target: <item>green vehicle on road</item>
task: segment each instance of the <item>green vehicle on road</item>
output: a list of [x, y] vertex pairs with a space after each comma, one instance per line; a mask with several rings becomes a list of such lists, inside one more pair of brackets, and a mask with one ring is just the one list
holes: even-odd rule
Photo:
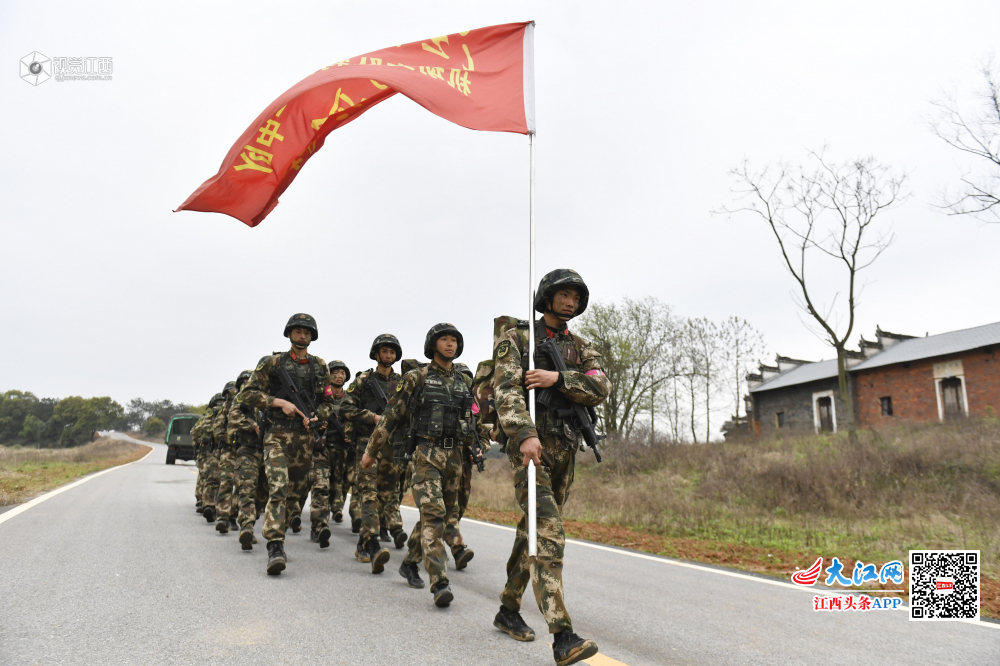
[[166, 464], [171, 465], [177, 460], [195, 460], [195, 454], [191, 434], [192, 429], [201, 416], [200, 414], [183, 413], [174, 415], [170, 420], [166, 431], [165, 442], [168, 447], [166, 459]]

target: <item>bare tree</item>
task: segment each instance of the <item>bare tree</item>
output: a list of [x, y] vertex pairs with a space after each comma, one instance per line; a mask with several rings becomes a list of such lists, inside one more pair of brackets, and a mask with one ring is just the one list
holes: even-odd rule
[[628, 436], [638, 415], [649, 409], [653, 390], [666, 379], [664, 375], [669, 357], [674, 323], [670, 308], [655, 298], [636, 300], [625, 297], [621, 304], [592, 303], [580, 322], [579, 329], [603, 356], [602, 366], [612, 385], [612, 392], [599, 410], [606, 433]]
[[975, 109], [962, 113], [955, 90], [943, 92], [940, 97], [932, 101], [934, 110], [928, 121], [933, 133], [956, 149], [979, 158], [980, 171], [963, 173], [960, 187], [954, 192], [947, 191], [942, 195], [940, 206], [952, 215], [968, 215], [985, 222], [1000, 223], [1000, 68], [994, 66], [991, 60], [982, 64], [981, 73], [984, 80], [982, 88], [976, 93], [977, 104]]
[[725, 365], [725, 373], [732, 392], [730, 396], [734, 403], [734, 421], [737, 427], [740, 423], [740, 412], [746, 375], [752, 368], [753, 360], [763, 355], [764, 343], [762, 335], [747, 320], [732, 316], [725, 320], [719, 328], [720, 344], [722, 348], [722, 359]]
[[[724, 208], [720, 212], [752, 212], [768, 224], [779, 246], [784, 264], [798, 285], [797, 302], [819, 326], [818, 334], [837, 351], [840, 395], [846, 410], [848, 430], [853, 435], [855, 427], [853, 405], [848, 392], [846, 370], [846, 343], [853, 330], [860, 289], [858, 273], [871, 265], [893, 241], [893, 235], [874, 226], [881, 213], [906, 200], [902, 188], [906, 174], [896, 172], [869, 156], [835, 164], [826, 159], [822, 152], [810, 152], [810, 164], [793, 167], [786, 163], [778, 163], [753, 172], [747, 160], [729, 172], [735, 181], [732, 194], [744, 205]], [[828, 308], [822, 311], [812, 292], [826, 281], [814, 277], [815, 259], [832, 261], [842, 280], [832, 282], [846, 293], [846, 313], [837, 309], [841, 291], [834, 292]]]

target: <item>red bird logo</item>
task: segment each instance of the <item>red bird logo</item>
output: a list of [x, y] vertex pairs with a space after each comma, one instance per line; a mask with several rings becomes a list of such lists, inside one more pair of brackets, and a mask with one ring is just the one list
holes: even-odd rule
[[811, 567], [807, 570], [800, 570], [794, 573], [791, 578], [795, 584], [805, 586], [812, 586], [817, 582], [822, 568], [823, 558], [819, 557]]

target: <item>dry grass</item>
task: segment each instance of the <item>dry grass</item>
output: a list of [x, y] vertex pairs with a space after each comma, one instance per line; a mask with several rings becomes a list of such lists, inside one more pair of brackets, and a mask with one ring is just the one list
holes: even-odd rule
[[[780, 574], [811, 564], [817, 555], [844, 559], [878, 563], [907, 558], [907, 550], [925, 548], [965, 548], [982, 550], [984, 612], [1000, 615], [1000, 426], [994, 419], [954, 425], [915, 426], [880, 432], [862, 431], [854, 444], [845, 435], [792, 437], [781, 439], [691, 446], [631, 441], [605, 446], [605, 463], [597, 465], [589, 453], [579, 456], [575, 482], [564, 515], [569, 535], [691, 559]], [[519, 513], [513, 497], [509, 464], [492, 460], [484, 474], [475, 474], [470, 516], [510, 523]]]
[[16, 504], [29, 500], [36, 495], [88, 474], [139, 459], [149, 451], [148, 447], [124, 441], [107, 438], [100, 439], [75, 448], [53, 449], [44, 449], [29, 447], [10, 447], [0, 446], [0, 506]]

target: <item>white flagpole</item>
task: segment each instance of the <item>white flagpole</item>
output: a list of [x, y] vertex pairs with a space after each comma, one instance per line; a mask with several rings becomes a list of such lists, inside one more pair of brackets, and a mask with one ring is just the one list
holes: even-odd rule
[[[528, 347], [529, 353], [528, 366], [529, 370], [534, 369], [535, 335], [535, 321], [534, 308], [536, 277], [535, 240], [535, 172], [534, 149], [534, 132], [530, 132], [529, 136], [530, 174], [529, 235], [529, 336]], [[536, 482], [536, 471], [534, 462], [530, 461], [528, 465], [527, 487], [528, 493], [528, 556], [533, 557], [537, 556]], [[528, 391], [529, 411], [533, 419], [537, 418], [535, 403], [535, 390]]]

